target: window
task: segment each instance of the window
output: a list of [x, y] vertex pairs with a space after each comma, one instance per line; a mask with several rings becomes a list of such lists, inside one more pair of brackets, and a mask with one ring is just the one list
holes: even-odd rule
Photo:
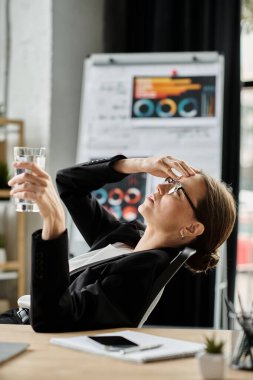
[[253, 0], [242, 0], [241, 37], [241, 79], [242, 83], [241, 98], [241, 136], [240, 159], [240, 184], [239, 207], [239, 221], [238, 238], [236, 292], [239, 292], [244, 305], [249, 308], [252, 302], [253, 286], [253, 48]]

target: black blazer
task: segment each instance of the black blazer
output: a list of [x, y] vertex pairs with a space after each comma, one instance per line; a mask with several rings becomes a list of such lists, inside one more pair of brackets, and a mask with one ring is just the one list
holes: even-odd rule
[[[137, 327], [140, 320], [150, 301], [149, 297], [153, 285], [158, 277], [176, 254], [179, 250], [163, 248], [124, 254], [116, 258], [109, 259], [85, 266], [69, 273], [68, 256], [68, 241], [67, 230], [57, 239], [45, 241], [41, 239], [41, 230], [33, 233], [32, 242], [31, 316], [31, 325], [35, 331], [40, 332], [85, 330], [124, 327]], [[114, 161], [126, 157], [122, 156], [116, 156], [111, 159], [96, 160], [59, 171], [56, 180], [60, 196], [67, 207], [75, 223], [92, 250], [98, 249], [117, 242], [122, 242], [134, 247], [140, 239], [141, 232], [145, 227], [140, 223], [122, 223], [117, 220], [100, 205], [90, 192], [101, 187], [107, 183], [117, 182], [127, 176], [113, 170], [111, 166]]]

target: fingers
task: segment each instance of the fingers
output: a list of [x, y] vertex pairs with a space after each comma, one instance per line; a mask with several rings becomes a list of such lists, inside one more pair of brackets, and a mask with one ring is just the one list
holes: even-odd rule
[[10, 195], [15, 196], [13, 197], [18, 196], [19, 193], [23, 193], [24, 192], [29, 193], [33, 193], [39, 195], [41, 195], [45, 190], [45, 186], [39, 186], [35, 184], [33, 184], [29, 182], [24, 182], [19, 185], [12, 188], [10, 192]]
[[45, 193], [48, 186], [50, 182], [49, 180], [50, 178], [48, 174], [34, 163], [28, 162], [16, 162], [12, 165], [17, 169], [21, 169], [25, 171], [20, 174], [15, 175], [13, 178], [8, 181], [8, 185], [12, 187], [11, 192], [10, 190], [10, 195], [18, 199], [25, 199], [37, 202], [41, 199], [42, 195]]
[[39, 177], [29, 173], [25, 172], [26, 173], [19, 174], [15, 176], [7, 182], [9, 186], [14, 186], [19, 185], [24, 183], [24, 182], [36, 185], [45, 186], [47, 185], [47, 183], [46, 179], [42, 178]]
[[28, 162], [16, 162], [12, 165], [17, 169], [18, 169], [24, 170], [24, 172], [16, 175], [8, 181], [8, 185], [10, 186], [14, 186], [19, 185], [25, 182], [29, 182], [29, 183], [42, 186], [46, 186], [49, 179], [50, 178], [48, 174], [43, 170], [36, 165], [36, 164]]
[[172, 169], [172, 167], [168, 167], [166, 171], [166, 178], [176, 179], [174, 180], [179, 179], [177, 178], [181, 175], [177, 175]]
[[20, 192], [20, 188], [18, 191], [12, 192], [11, 193], [12, 196], [17, 199], [25, 199], [31, 201], [33, 201], [37, 203], [38, 199], [38, 193], [32, 192], [27, 190], [21, 191]]
[[11, 165], [17, 169], [25, 169], [30, 170], [35, 174], [41, 177], [43, 177], [47, 178], [48, 176], [47, 172], [45, 171], [36, 164], [37, 163], [31, 162], [15, 162]]
[[191, 166], [191, 169], [196, 173], [201, 173], [201, 170], [199, 169], [197, 169]]
[[[169, 177], [176, 179], [180, 176], [187, 176], [185, 177], [191, 176], [196, 174], [196, 172], [193, 167], [189, 166], [186, 162], [182, 160], [174, 159], [173, 157], [167, 156], [162, 159], [163, 163], [166, 167], [166, 173], [167, 171]], [[179, 174], [176, 173], [179, 172]]]
[[43, 178], [38, 177], [33, 175], [29, 173], [24, 173], [14, 176], [12, 179], [8, 181], [8, 185], [12, 187], [14, 191], [14, 188], [21, 188], [21, 186], [23, 186], [22, 188], [31, 186], [34, 188], [44, 188], [46, 187], [48, 182]]
[[[47, 185], [45, 181], [40, 181], [42, 180], [38, 177], [28, 173], [23, 173], [19, 175], [18, 175], [8, 182], [15, 186], [11, 188], [10, 194], [13, 198], [20, 199], [25, 199], [31, 201], [33, 201], [39, 205], [40, 202], [44, 195], [47, 191]], [[29, 181], [26, 181], [28, 177]]]
[[196, 173], [191, 166], [188, 165], [185, 161], [181, 160], [175, 162], [175, 169], [176, 169], [184, 176], [191, 176], [196, 174]]

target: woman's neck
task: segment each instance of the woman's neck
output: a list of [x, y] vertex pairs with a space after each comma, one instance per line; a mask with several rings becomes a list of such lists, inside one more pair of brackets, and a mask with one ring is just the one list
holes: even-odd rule
[[155, 249], [163, 247], [175, 247], [179, 245], [178, 238], [177, 241], [172, 241], [174, 240], [172, 237], [168, 239], [168, 235], [163, 234], [159, 232], [155, 231], [147, 226], [147, 227], [142, 237], [139, 241], [134, 250], [134, 252], [139, 251], [146, 250]]

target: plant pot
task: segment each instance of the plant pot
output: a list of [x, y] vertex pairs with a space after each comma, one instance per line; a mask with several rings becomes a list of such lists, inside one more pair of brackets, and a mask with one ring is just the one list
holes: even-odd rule
[[225, 370], [226, 360], [224, 354], [213, 354], [205, 352], [200, 352], [197, 356], [199, 364], [200, 371], [204, 379], [206, 380], [223, 379], [225, 375]]

